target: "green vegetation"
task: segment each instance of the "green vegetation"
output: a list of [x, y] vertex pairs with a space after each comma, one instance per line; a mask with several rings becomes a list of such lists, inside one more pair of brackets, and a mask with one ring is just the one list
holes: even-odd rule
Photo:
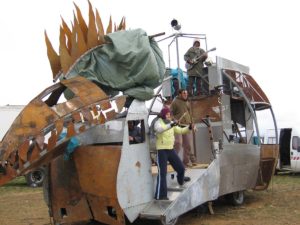
[[300, 182], [300, 174], [296, 174], [290, 173], [291, 174], [283, 173], [279, 173], [278, 175], [274, 176], [273, 181], [275, 184], [284, 185], [290, 186], [290, 185], [294, 186], [298, 186], [299, 188]]
[[25, 180], [25, 177], [23, 176], [22, 176], [15, 178], [15, 179], [8, 183], [3, 186], [0, 187], [0, 195], [4, 193], [9, 193], [20, 192], [18, 193], [27, 192], [32, 192], [42, 189], [40, 188], [33, 188], [28, 186]]
[[[190, 212], [180, 216], [177, 225], [251, 225], [255, 224], [262, 225], [277, 225], [288, 224], [293, 225], [299, 224], [300, 218], [299, 200], [300, 198], [300, 174], [282, 174], [282, 173], [273, 177], [268, 189], [264, 191], [258, 191], [248, 190], [245, 194], [245, 202], [241, 207], [233, 206], [227, 202], [225, 198], [213, 202], [214, 215], [209, 214], [207, 207], [200, 207], [196, 208]], [[0, 224], [8, 225], [9, 224], [19, 225], [32, 224], [49, 224], [49, 218], [48, 209], [44, 201], [43, 196], [42, 188], [32, 188], [27, 186], [24, 178], [22, 175], [4, 186], [0, 187]], [[133, 223], [136, 224], [149, 225], [156, 224], [150, 220], [148, 221], [142, 220], [142, 223]]]

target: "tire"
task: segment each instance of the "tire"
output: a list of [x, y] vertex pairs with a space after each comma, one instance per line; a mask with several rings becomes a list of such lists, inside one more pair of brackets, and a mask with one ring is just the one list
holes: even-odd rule
[[27, 181], [28, 186], [35, 187], [40, 187], [42, 186], [45, 179], [45, 169], [43, 168], [39, 168], [30, 172], [25, 175], [26, 183]]
[[243, 204], [244, 202], [244, 191], [236, 191], [238, 192], [234, 192], [230, 194], [229, 194], [227, 199], [229, 200], [231, 204], [235, 206], [239, 206]]

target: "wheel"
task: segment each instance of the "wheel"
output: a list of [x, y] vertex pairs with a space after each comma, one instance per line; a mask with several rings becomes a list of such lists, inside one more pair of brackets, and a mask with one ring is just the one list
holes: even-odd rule
[[160, 221], [161, 225], [175, 225], [177, 223], [178, 217], [177, 217], [173, 219], [168, 222], [167, 222], [163, 219]]
[[235, 206], [239, 206], [243, 204], [244, 202], [244, 191], [236, 191], [238, 192], [234, 192], [228, 195], [228, 198], [232, 205], [233, 204]]
[[45, 172], [44, 168], [39, 168], [37, 169], [32, 171], [25, 175], [25, 178], [28, 185], [32, 187], [38, 187], [42, 186], [43, 182], [45, 178]]

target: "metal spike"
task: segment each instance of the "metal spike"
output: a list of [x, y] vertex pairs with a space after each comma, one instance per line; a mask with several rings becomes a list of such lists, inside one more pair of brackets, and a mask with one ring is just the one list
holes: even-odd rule
[[87, 36], [88, 28], [84, 20], [80, 10], [78, 6], [74, 3], [76, 9], [78, 22], [81, 30], [83, 34], [84, 40], [87, 41]]
[[[74, 23], [72, 26], [72, 32], [62, 17], [62, 24], [60, 28], [60, 39], [59, 54], [57, 54], [53, 48], [51, 43], [48, 38], [45, 31], [45, 37], [47, 48], [47, 52], [53, 75], [55, 81], [57, 79], [61, 72], [66, 74], [74, 62], [89, 49], [102, 44], [106, 43], [105, 38], [105, 34], [101, 18], [97, 9], [96, 10], [96, 15], [94, 14], [92, 6], [89, 0], [88, 0], [89, 8], [89, 26], [87, 26], [83, 18], [80, 10], [78, 6], [74, 3], [76, 10], [76, 15], [74, 14]], [[126, 29], [125, 18], [123, 17], [118, 27], [114, 23], [114, 31]], [[106, 30], [106, 34], [111, 33], [113, 28], [112, 18], [110, 15], [109, 24]]]
[[123, 25], [124, 17], [123, 17], [117, 29], [118, 31], [123, 30]]
[[73, 61], [74, 61], [80, 56], [78, 48], [78, 45], [76, 44], [77, 40], [77, 34], [75, 29], [75, 25], [74, 24], [78, 24], [74, 11], [73, 13], [74, 20], [72, 27], [71, 41], [72, 43], [71, 56]]
[[88, 50], [86, 42], [84, 37], [84, 33], [82, 31], [80, 26], [79, 21], [76, 20], [76, 18], [74, 18], [74, 31], [76, 34], [77, 40], [76, 45], [78, 52], [79, 56], [83, 54]]
[[106, 34], [112, 33], [112, 19], [110, 15], [110, 17], [109, 24], [106, 31]]
[[125, 30], [126, 30], [126, 18], [124, 16], [123, 19], [124, 17], [122, 29]]
[[101, 18], [97, 9], [96, 10], [96, 22], [98, 29], [98, 44], [100, 45], [104, 43], [105, 43], [104, 35], [105, 35], [103, 26]]
[[47, 35], [46, 31], [44, 32], [45, 36], [45, 40], [47, 48], [47, 54], [50, 64], [53, 75], [53, 78], [58, 74], [61, 69], [60, 57], [59, 56], [54, 49]]
[[89, 23], [88, 27], [87, 42], [87, 46], [88, 48], [92, 48], [98, 45], [98, 39], [97, 30], [95, 22], [95, 17], [92, 6], [90, 2], [91, 1], [88, 1], [89, 7]]
[[96, 10], [96, 22], [98, 29], [98, 34], [103, 35], [105, 35], [104, 30], [104, 29], [100, 15], [97, 9]]
[[62, 27], [67, 37], [67, 45], [69, 52], [70, 53], [71, 53], [72, 45], [71, 39], [72, 33], [68, 26], [62, 17], [61, 16], [62, 22]]
[[60, 45], [59, 49], [60, 57], [60, 63], [64, 74], [66, 74], [68, 70], [72, 64], [72, 59], [68, 51], [66, 44], [65, 34], [63, 29], [64, 28], [60, 27]]

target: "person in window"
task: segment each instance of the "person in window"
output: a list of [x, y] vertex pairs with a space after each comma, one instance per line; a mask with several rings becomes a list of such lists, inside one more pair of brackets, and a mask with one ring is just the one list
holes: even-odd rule
[[137, 126], [139, 122], [140, 121], [136, 121], [133, 120], [129, 121], [128, 122], [129, 138], [129, 143], [131, 144], [135, 144], [142, 143], [143, 141], [141, 130], [141, 128]]
[[154, 126], [154, 130], [156, 134], [157, 163], [158, 170], [156, 191], [155, 194], [155, 199], [160, 200], [168, 200], [167, 193], [167, 182], [166, 178], [167, 170], [167, 162], [169, 162], [173, 168], [177, 173], [177, 181], [179, 185], [183, 185], [185, 182], [190, 181], [190, 178], [184, 176], [185, 172], [185, 168], [182, 162], [177, 154], [173, 148], [175, 139], [174, 134], [177, 133], [181, 133], [181, 134], [190, 132], [193, 128], [191, 124], [185, 127], [181, 127], [177, 126], [177, 122], [171, 121], [171, 116], [169, 108], [166, 107], [161, 110], [160, 114], [160, 118], [155, 122]]

